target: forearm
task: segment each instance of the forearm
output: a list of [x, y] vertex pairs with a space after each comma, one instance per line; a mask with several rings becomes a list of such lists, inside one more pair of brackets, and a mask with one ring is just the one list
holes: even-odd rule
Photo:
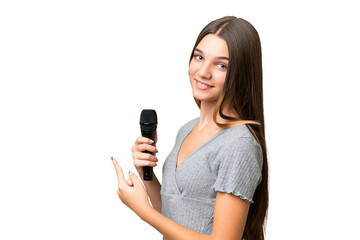
[[140, 216], [143, 220], [152, 226], [156, 229], [163, 235], [165, 240], [188, 240], [190, 239], [195, 240], [212, 240], [212, 236], [200, 233], [193, 230], [185, 227], [166, 217], [157, 211], [150, 208]]
[[143, 176], [143, 174], [139, 174], [144, 184], [153, 207], [155, 209], [160, 213], [161, 213], [162, 206], [161, 203], [161, 194], [160, 196], [161, 185], [158, 180], [154, 172], [153, 176], [153, 180], [151, 181], [144, 181]]

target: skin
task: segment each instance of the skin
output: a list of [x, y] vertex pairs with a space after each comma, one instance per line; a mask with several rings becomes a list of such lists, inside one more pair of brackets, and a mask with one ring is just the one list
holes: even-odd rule
[[[153, 181], [144, 181], [144, 185], [136, 175], [130, 172], [128, 180], [125, 180], [123, 172], [117, 161], [114, 158], [113, 163], [116, 171], [118, 182], [118, 195], [121, 201], [134, 211], [139, 217], [159, 231], [167, 240], [186, 240], [190, 239], [199, 240], [230, 240], [241, 239], [245, 225], [250, 204], [240, 198], [228, 193], [217, 192], [214, 213], [213, 231], [212, 235], [207, 235], [199, 233], [183, 226], [162, 215], [161, 214], [161, 199], [160, 192], [161, 186], [155, 175]], [[199, 122], [183, 142], [179, 151], [177, 162], [178, 167], [188, 155], [219, 131], [220, 129], [213, 120], [213, 111], [224, 85], [228, 63], [228, 49], [225, 41], [213, 34], [209, 34], [202, 39], [196, 48], [194, 56], [189, 65], [189, 75], [194, 97], [201, 101]], [[150, 139], [139, 137], [132, 148], [133, 156], [133, 162], [140, 176], [142, 176], [142, 166], [156, 166], [157, 157], [150, 154], [141, 153], [145, 150], [156, 153], [157, 149], [150, 140]], [[218, 116], [219, 121], [227, 122]], [[153, 207], [149, 203], [148, 199], [149, 197]]]

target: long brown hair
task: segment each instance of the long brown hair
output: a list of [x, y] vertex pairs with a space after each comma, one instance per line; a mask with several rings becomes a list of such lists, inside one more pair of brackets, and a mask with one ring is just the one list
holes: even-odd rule
[[[231, 124], [220, 124], [216, 117], [218, 114], [224, 119], [246, 124], [262, 148], [263, 156], [262, 179], [255, 192], [253, 197], [254, 203], [250, 207], [243, 235], [243, 239], [248, 240], [263, 240], [265, 237], [265, 225], [269, 200], [268, 191], [268, 174], [267, 153], [265, 137], [265, 131], [263, 103], [262, 65], [261, 46], [260, 39], [256, 29], [244, 19], [228, 16], [213, 21], [206, 26], [200, 33], [197, 39], [190, 57], [190, 62], [193, 57], [195, 49], [201, 40], [208, 34], [215, 34], [226, 41], [229, 52], [229, 64], [224, 87], [216, 106], [213, 117], [218, 126], [222, 128], [227, 128]], [[230, 110], [233, 116], [229, 116], [223, 113], [225, 109]], [[196, 103], [200, 107], [201, 102], [195, 98]]]

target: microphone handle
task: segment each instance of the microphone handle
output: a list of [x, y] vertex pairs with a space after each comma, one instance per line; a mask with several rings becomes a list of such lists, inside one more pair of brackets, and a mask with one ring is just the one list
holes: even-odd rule
[[[146, 181], [152, 181], [153, 179], [153, 167], [148, 166], [144, 166], [146, 167], [143, 167], [143, 179]], [[142, 136], [148, 138], [149, 138], [155, 142], [156, 131], [155, 129], [150, 131], [146, 130], [141, 130]], [[147, 151], [142, 152], [144, 153], [148, 153], [154, 155], [154, 153]]]

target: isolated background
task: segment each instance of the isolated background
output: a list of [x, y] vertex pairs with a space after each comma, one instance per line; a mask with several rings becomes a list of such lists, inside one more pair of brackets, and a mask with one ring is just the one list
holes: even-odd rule
[[162, 164], [173, 145], [178, 128], [187, 121], [198, 116], [198, 110], [192, 98], [187, 72], [190, 53], [198, 33], [210, 21], [226, 15], [234, 15], [250, 21], [258, 31], [262, 40], [266, 129], [270, 169], [270, 203], [267, 232], [267, 240], [290, 239], [355, 239], [358, 235], [359, 200], [359, 146], [359, 58], [360, 54], [359, 13], [354, 1], [105, 1], [64, 0], [60, 1], [13, 1], [0, 1], [0, 239], [144, 239], [160, 239], [161, 235], [141, 220], [119, 201], [116, 192], [117, 183], [110, 156], [116, 157], [126, 172], [133, 169], [130, 149], [140, 132], [138, 122], [142, 108], [155, 108], [158, 114], [158, 144], [160, 164], [155, 171], [160, 180]]

